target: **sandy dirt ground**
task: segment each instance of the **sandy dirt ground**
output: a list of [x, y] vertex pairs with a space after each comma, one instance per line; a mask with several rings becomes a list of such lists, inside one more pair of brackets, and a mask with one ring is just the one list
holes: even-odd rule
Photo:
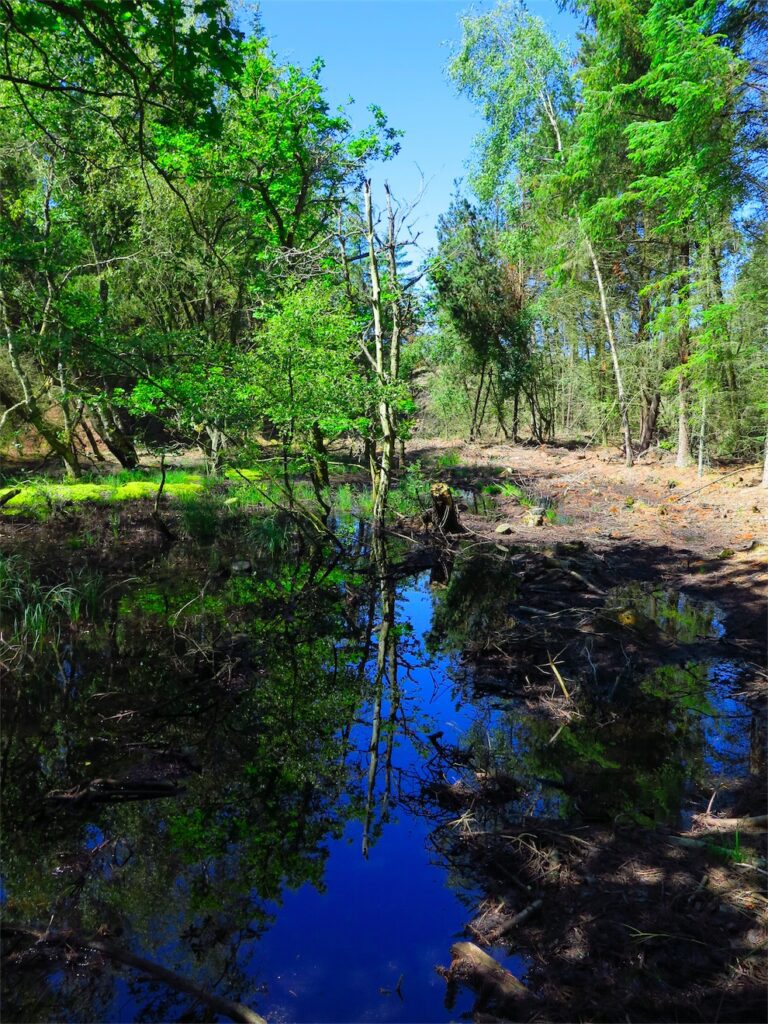
[[[674, 465], [674, 456], [665, 452], [650, 453], [629, 470], [615, 451], [500, 444], [470, 444], [459, 441], [414, 440], [407, 451], [409, 460], [419, 460], [428, 476], [437, 473], [454, 487], [478, 490], [490, 484], [519, 483], [530, 493], [554, 503], [557, 515], [538, 526], [529, 524], [525, 509], [515, 497], [494, 496], [491, 517], [475, 515], [470, 502], [462, 520], [470, 530], [499, 544], [544, 546], [581, 541], [604, 558], [619, 583], [624, 578], [658, 580], [720, 603], [728, 618], [729, 634], [764, 649], [768, 638], [768, 489], [761, 487], [761, 468], [757, 465], [715, 469], [699, 477], [695, 467], [680, 469]], [[458, 465], [440, 469], [448, 452], [456, 452]], [[509, 533], [495, 533], [503, 523], [512, 527]]]

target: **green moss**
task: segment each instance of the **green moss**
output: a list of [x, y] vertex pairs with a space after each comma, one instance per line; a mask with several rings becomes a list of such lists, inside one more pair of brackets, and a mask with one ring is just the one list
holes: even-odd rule
[[41, 512], [47, 511], [51, 505], [105, 500], [110, 492], [103, 486], [92, 483], [62, 483], [58, 484], [32, 485], [23, 487], [21, 493], [10, 500], [3, 510], [11, 514], [22, 511]]
[[[205, 489], [201, 478], [199, 482], [173, 483], [167, 484], [163, 493], [176, 498], [187, 497], [199, 494]], [[156, 486], [153, 493], [156, 493]]]
[[[111, 486], [117, 486], [136, 482], [145, 483], [152, 483], [156, 486], [160, 484], [161, 474], [159, 468], [146, 469], [122, 470], [115, 474], [106, 478], [104, 482]], [[166, 470], [166, 483], [203, 483], [203, 478], [202, 474], [182, 469], [171, 469]]]
[[42, 495], [37, 488], [30, 487], [24, 489], [3, 507], [3, 511], [7, 513], [12, 513], [35, 507], [41, 503], [46, 506]]
[[262, 470], [254, 468], [241, 468], [237, 469], [228, 469], [225, 473], [225, 477], [230, 480], [240, 481], [244, 478], [249, 481], [264, 479], [265, 474]]
[[[144, 480], [125, 483], [115, 488], [111, 496], [115, 501], [132, 500], [146, 498], [154, 498], [157, 494], [160, 481], [148, 481]], [[199, 493], [203, 487], [202, 477], [192, 478], [188, 477], [186, 482], [167, 482], [162, 495], [170, 497], [178, 497], [187, 496]]]
[[[72, 482], [52, 483], [43, 481], [24, 483], [20, 493], [13, 498], [1, 509], [4, 514], [32, 513], [38, 515], [44, 515], [53, 507], [64, 504], [93, 502], [101, 503], [155, 498], [160, 480], [138, 479], [121, 482], [122, 473], [114, 477], [103, 478], [97, 482]], [[164, 494], [172, 498], [186, 497], [200, 493], [204, 486], [203, 478], [199, 475], [178, 473], [178, 480], [165, 483]]]
[[[202, 486], [206, 478], [201, 473], [195, 473], [184, 470], [168, 470], [166, 477], [166, 487], [170, 484], [187, 484], [191, 485]], [[159, 471], [154, 471], [152, 477], [158, 485], [160, 480], [160, 475]]]
[[139, 480], [122, 484], [115, 488], [112, 493], [112, 498], [117, 501], [128, 500], [152, 497], [157, 493], [158, 485], [148, 481], [137, 481]]

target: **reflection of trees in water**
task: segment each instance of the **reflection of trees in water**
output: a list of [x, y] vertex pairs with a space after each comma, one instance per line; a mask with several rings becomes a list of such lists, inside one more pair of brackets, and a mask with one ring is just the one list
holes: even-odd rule
[[[531, 600], [517, 579], [505, 586], [503, 574], [487, 572], [487, 590], [472, 566], [462, 566], [438, 600], [431, 640], [465, 654], [462, 684], [470, 700], [489, 690], [503, 700], [493, 725], [469, 729], [458, 748], [443, 748], [426, 767], [419, 800], [422, 812], [436, 823], [429, 839], [458, 894], [482, 893], [468, 931], [481, 941], [504, 944], [531, 954], [530, 992], [539, 1000], [494, 1007], [495, 1013], [515, 1019], [616, 1019], [626, 1009], [633, 1019], [682, 1019], [728, 997], [722, 980], [740, 959], [729, 938], [719, 942], [723, 922], [742, 941], [757, 920], [759, 904], [744, 907], [738, 878], [704, 908], [690, 904], [700, 894], [707, 866], [704, 856], [690, 864], [653, 825], [681, 825], [680, 814], [709, 784], [713, 756], [727, 770], [743, 772], [762, 763], [758, 745], [765, 720], [719, 692], [720, 683], [731, 686], [739, 671], [726, 661], [687, 661], [685, 645], [718, 632], [714, 610], [669, 592], [629, 588], [577, 623], [558, 613], [546, 619], [546, 601], [538, 598], [540, 633], [533, 636], [533, 607], [518, 617], [518, 604]], [[731, 1019], [749, 1019], [762, 996], [762, 988], [746, 975], [742, 991], [734, 992]], [[549, 652], [565, 650], [571, 699], [565, 703], [549, 671], [549, 684], [535, 673], [550, 666]], [[628, 625], [634, 631], [632, 656], [623, 646]], [[594, 626], [591, 637], [575, 636], [577, 624]], [[647, 961], [648, 968], [633, 982], [633, 972]]]
[[459, 561], [445, 579], [446, 589], [437, 593], [430, 639], [430, 648], [471, 651], [507, 624], [510, 604], [519, 592], [519, 581], [514, 572], [510, 559], [493, 554], [481, 553]]
[[[460, 559], [446, 588], [436, 596], [430, 646], [459, 652], [463, 665], [462, 684], [469, 700], [486, 691], [503, 698], [506, 709], [491, 738], [465, 736], [464, 746], [473, 771], [516, 778], [523, 792], [514, 807], [518, 813], [609, 821], [616, 819], [674, 823], [684, 799], [703, 782], [712, 750], [734, 750], [744, 725], [729, 726], [729, 714], [711, 703], [720, 668], [711, 661], [695, 662], [694, 642], [720, 634], [715, 607], [670, 590], [638, 584], [574, 597], [550, 580], [553, 567], [570, 571], [569, 586], [578, 586], [581, 575], [561, 556], [532, 552], [500, 556], [490, 552]], [[553, 667], [553, 658], [567, 680], [571, 699], [564, 704]], [[573, 612], [567, 602], [586, 604]]]
[[371, 736], [368, 751], [368, 769], [362, 849], [363, 857], [368, 858], [372, 839], [376, 780], [379, 764], [380, 742], [382, 723], [382, 711], [385, 684], [389, 687], [389, 712], [384, 750], [384, 772], [385, 780], [381, 819], [382, 823], [386, 820], [392, 782], [392, 756], [396, 718], [399, 705], [399, 696], [397, 676], [397, 641], [395, 631], [395, 585], [390, 573], [386, 545], [379, 533], [372, 537], [372, 567], [376, 570], [380, 601], [380, 621], [378, 627], [378, 634], [375, 675], [371, 685], [372, 693], [371, 703], [372, 711]]
[[[460, 749], [448, 749], [430, 763], [425, 790], [451, 810], [469, 810], [480, 828], [494, 827], [500, 801], [512, 818], [539, 817], [568, 820], [676, 825], [686, 798], [699, 790], [706, 779], [710, 736], [705, 734], [704, 722], [716, 714], [706, 697], [710, 686], [708, 665], [663, 666], [641, 683], [632, 700], [597, 705], [586, 695], [573, 698], [561, 719], [549, 710], [512, 699], [488, 729], [475, 725], [464, 734]], [[452, 790], [439, 780], [452, 779]]]
[[[360, 818], [366, 857], [403, 791], [414, 787], [410, 753], [396, 764], [400, 741], [417, 742], [417, 728], [401, 699], [399, 673], [411, 674], [407, 653], [414, 648], [407, 623], [397, 623], [398, 582], [410, 565], [360, 526], [349, 534], [346, 552], [298, 544], [254, 566], [254, 574], [229, 574], [173, 552], [144, 578], [112, 589], [97, 613], [64, 629], [72, 684], [52, 687], [62, 648], [44, 650], [17, 680], [11, 700], [19, 725], [3, 755], [7, 774], [6, 829], [17, 836], [6, 860], [9, 916], [30, 926], [46, 927], [91, 935], [99, 928], [119, 943], [223, 995], [258, 1003], [259, 978], [252, 968], [252, 942], [271, 926], [283, 892], [310, 883], [322, 890], [328, 839], [341, 835], [349, 819]], [[118, 992], [127, 992], [137, 1019], [170, 1019], [188, 1012], [188, 997], [144, 983], [129, 971], [119, 991], [112, 970], [71, 970], [50, 979], [51, 964], [17, 978], [7, 1019], [49, 1019], [67, 1013], [89, 1019], [114, 1017]], [[174, 799], [120, 803], [70, 798], [97, 780], [171, 780], [181, 790]]]
[[[90, 935], [101, 926], [124, 944], [220, 991], [248, 999], [258, 985], [248, 970], [248, 944], [269, 925], [283, 891], [310, 882], [321, 889], [329, 836], [340, 836], [348, 819], [364, 812], [365, 784], [346, 754], [374, 626], [369, 582], [356, 563], [364, 538], [357, 537], [350, 562], [313, 548], [256, 568], [254, 576], [206, 577], [195, 564], [174, 578], [161, 574], [112, 595], [98, 619], [82, 624], [68, 640], [68, 656], [78, 664], [76, 687], [51, 686], [52, 651], [45, 653], [18, 678], [10, 698], [19, 724], [4, 753], [6, 834], [17, 836], [6, 857], [8, 916], [29, 924], [67, 929]], [[156, 776], [178, 780], [185, 792], [171, 800], [123, 804], [53, 804], [44, 797], [52, 788], [66, 793], [92, 778], [145, 778]], [[114, 990], [112, 972], [79, 971], [57, 978], [50, 1000], [85, 1019], [106, 1018]], [[151, 990], [134, 978], [129, 984], [140, 1019], [169, 1019], [185, 1009], [185, 997]], [[39, 1012], [33, 1007], [50, 982], [37, 972], [14, 979], [14, 1004], [20, 1019], [52, 1019], [57, 1015], [43, 997]], [[112, 847], [93, 857], [86, 855], [93, 836], [120, 838], [125, 852], [114, 862]], [[393, 678], [397, 670], [393, 646], [388, 640], [384, 650]], [[385, 764], [391, 764], [391, 740], [386, 739]], [[61, 871], [63, 854], [73, 862]]]
[[[459, 894], [513, 886], [524, 897], [550, 855], [564, 822], [673, 821], [685, 793], [704, 776], [708, 677], [703, 666], [668, 666], [609, 690], [575, 689], [565, 717], [544, 713], [517, 692], [492, 714], [484, 704], [458, 747], [430, 728], [408, 701], [410, 668], [425, 661], [397, 615], [398, 581], [406, 565], [360, 526], [350, 533], [347, 553], [298, 543], [255, 565], [254, 575], [227, 575], [189, 558], [161, 564], [145, 578], [107, 593], [98, 614], [69, 622], [26, 665], [3, 695], [12, 721], [3, 749], [5, 834], [15, 838], [6, 855], [8, 916], [26, 923], [91, 934], [102, 925], [119, 942], [225, 995], [257, 1003], [259, 980], [252, 967], [252, 943], [269, 927], [284, 891], [309, 882], [322, 889], [329, 838], [340, 836], [351, 819], [361, 820], [363, 853], [367, 857], [398, 801], [434, 822], [433, 847]], [[469, 652], [460, 683], [467, 691], [483, 672], [488, 635], [513, 630], [520, 583], [509, 561], [482, 556], [440, 576], [429, 643], [433, 651]], [[8, 1019], [54, 1020], [63, 1010], [85, 1019], [108, 1018], [116, 990], [111, 970], [64, 971], [52, 984], [47, 963], [38, 972], [15, 972]], [[119, 804], [46, 802], [49, 790], [68, 791], [96, 778], [173, 780], [186, 790], [172, 800]], [[137, 1018], [166, 1020], [187, 1013], [189, 1000], [126, 975]], [[664, 617], [673, 606], [697, 632], [706, 624], [696, 610], [664, 598]], [[534, 667], [551, 637], [528, 644], [520, 635], [520, 647]], [[534, 855], [522, 834], [533, 823], [541, 835]], [[761, 726], [754, 726], [752, 762], [761, 763]]]

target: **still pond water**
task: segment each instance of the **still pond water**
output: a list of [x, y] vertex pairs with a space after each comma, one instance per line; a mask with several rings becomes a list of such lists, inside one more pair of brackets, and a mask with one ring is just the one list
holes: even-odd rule
[[[436, 972], [484, 895], [465, 864], [453, 863], [445, 836], [460, 828], [491, 827], [480, 809], [446, 808], [439, 789], [496, 773], [516, 783], [503, 799], [504, 814], [609, 821], [621, 816], [644, 823], [682, 824], [705, 781], [749, 772], [751, 715], [738, 694], [739, 665], [726, 661], [674, 662], [617, 685], [601, 680], [611, 706], [564, 724], [541, 716], [497, 668], [494, 680], [472, 655], [501, 616], [512, 629], [518, 593], [513, 565], [497, 554], [460, 556], [455, 567], [409, 564], [408, 546], [373, 546], [363, 526], [346, 525], [344, 553], [318, 549], [272, 523], [219, 546], [142, 554], [130, 571], [59, 570], [36, 593], [41, 610], [23, 622], [6, 586], [3, 636], [13, 639], [10, 680], [4, 691], [3, 799], [5, 848], [2, 899], [7, 920], [33, 927], [102, 935], [187, 977], [213, 993], [248, 1004], [271, 1021], [449, 1021], [469, 1014], [473, 1000], [466, 992], [446, 1010], [444, 981]], [[93, 958], [24, 967], [6, 978], [5, 1021], [157, 1021], [213, 1019], [194, 1001], [128, 969], [117, 972]], [[716, 609], [658, 589], [631, 588], [614, 593], [613, 604], [651, 620], [673, 642], [723, 634]], [[524, 979], [526, 957], [499, 948], [490, 952]], [[18, 559], [5, 572], [24, 576]]]

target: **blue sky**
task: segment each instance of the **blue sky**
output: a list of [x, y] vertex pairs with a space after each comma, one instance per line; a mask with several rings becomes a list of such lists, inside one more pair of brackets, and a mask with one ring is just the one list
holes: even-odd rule
[[[473, 140], [483, 125], [466, 99], [457, 95], [443, 72], [452, 48], [459, 41], [459, 15], [469, 8], [469, 0], [261, 0], [259, 6], [264, 30], [280, 58], [308, 67], [317, 56], [326, 62], [322, 77], [332, 106], [346, 103], [351, 96], [355, 101], [350, 111], [355, 128], [363, 128], [370, 123], [369, 104], [379, 104], [388, 116], [392, 125], [405, 131], [400, 154], [393, 161], [372, 168], [373, 185], [379, 189], [388, 181], [396, 197], [411, 202], [419, 193], [423, 179], [425, 192], [414, 214], [424, 250], [435, 244], [434, 226], [439, 214], [447, 209], [456, 178], [464, 178]], [[558, 10], [555, 0], [529, 0], [528, 8], [546, 22], [556, 37], [574, 47], [576, 20]], [[480, 10], [490, 6], [486, 3], [474, 5]]]

